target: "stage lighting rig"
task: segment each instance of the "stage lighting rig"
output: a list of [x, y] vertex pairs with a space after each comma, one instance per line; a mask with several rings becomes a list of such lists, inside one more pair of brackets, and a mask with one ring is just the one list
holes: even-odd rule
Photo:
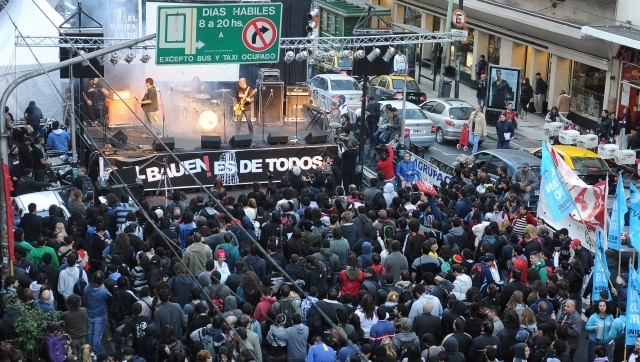
[[286, 52], [284, 57], [284, 61], [288, 64], [295, 59], [295, 53], [292, 51], [290, 50]]
[[131, 64], [131, 63], [135, 58], [135, 53], [131, 52], [128, 52], [125, 56], [124, 61], [128, 63], [126, 64]]
[[354, 53], [354, 58], [359, 59], [363, 59], [365, 57], [365, 53], [364, 50], [359, 50]]
[[112, 52], [110, 56], [110, 60], [108, 61], [114, 65], [115, 65], [119, 62], [120, 56], [121, 55], [117, 52]]
[[367, 59], [371, 62], [373, 62], [380, 54], [380, 49], [376, 47], [374, 47], [372, 51], [367, 55]]
[[393, 47], [389, 47], [386, 52], [384, 56], [382, 58], [385, 62], [389, 62], [391, 58], [392, 58], [395, 53], [395, 49]]
[[147, 63], [149, 62], [151, 58], [149, 54], [147, 53], [146, 53], [142, 55], [140, 59], [141, 62], [146, 64]]

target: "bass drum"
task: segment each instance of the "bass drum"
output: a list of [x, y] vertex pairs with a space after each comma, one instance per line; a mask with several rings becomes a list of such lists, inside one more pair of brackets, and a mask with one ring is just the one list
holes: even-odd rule
[[219, 118], [215, 111], [208, 110], [204, 110], [200, 115], [198, 121], [198, 128], [202, 130], [207, 131], [215, 129], [218, 124], [218, 120]]

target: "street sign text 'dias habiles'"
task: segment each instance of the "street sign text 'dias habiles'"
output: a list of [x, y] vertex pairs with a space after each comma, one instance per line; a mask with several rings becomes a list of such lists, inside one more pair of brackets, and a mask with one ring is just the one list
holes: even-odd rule
[[249, 4], [192, 5], [184, 6], [158, 6], [156, 65], [204, 64], [221, 63], [270, 63], [277, 62], [279, 57], [280, 34], [282, 5], [278, 3], [257, 3]]

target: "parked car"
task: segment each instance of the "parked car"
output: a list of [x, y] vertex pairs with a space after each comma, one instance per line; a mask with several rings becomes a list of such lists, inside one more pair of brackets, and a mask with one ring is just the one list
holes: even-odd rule
[[[402, 100], [405, 83], [405, 75], [380, 75], [372, 78], [368, 83], [368, 92], [369, 96], [374, 96], [378, 101], [383, 100]], [[417, 105], [427, 100], [426, 93], [422, 92], [417, 82], [411, 77], [406, 77], [406, 89], [407, 101]]]
[[[535, 173], [540, 181], [541, 164], [541, 160], [530, 153], [521, 150], [503, 149], [481, 150], [475, 154], [475, 162], [478, 168], [485, 167], [488, 174], [494, 182], [498, 179], [498, 168], [502, 166], [507, 166], [507, 173], [510, 178], [514, 173], [519, 170], [524, 162], [529, 162], [529, 169]], [[530, 194], [530, 205], [537, 204], [539, 197], [539, 188]]]
[[311, 68], [314, 76], [322, 74], [338, 74], [351, 76], [353, 68], [353, 56], [341, 58], [337, 54], [332, 57], [328, 57], [323, 60], [319, 61], [315, 61]]
[[65, 219], [69, 218], [70, 214], [65, 205], [60, 195], [57, 191], [40, 191], [42, 192], [37, 192], [26, 194], [12, 198], [13, 210], [17, 222], [28, 210], [28, 205], [32, 203], [36, 203], [36, 214], [44, 218], [45, 217], [49, 216], [49, 207], [54, 204], [61, 208]]
[[[431, 146], [435, 144], [435, 127], [433, 123], [425, 113], [416, 105], [405, 101], [405, 127], [409, 127], [411, 142], [427, 150]], [[384, 100], [379, 102], [381, 109], [381, 115], [384, 111], [384, 107], [388, 104], [398, 109], [398, 112], [401, 116], [403, 112], [402, 107], [403, 101], [392, 100], [390, 101]]]
[[[594, 185], [599, 182], [604, 180], [608, 177], [608, 190], [609, 194], [615, 194], [617, 181], [617, 175], [611, 172], [605, 161], [596, 153], [581, 147], [565, 145], [552, 145], [553, 149], [557, 151], [569, 168], [573, 169], [580, 178], [590, 185]], [[530, 152], [540, 160], [542, 156], [542, 148], [538, 148]]]
[[434, 123], [436, 127], [436, 142], [442, 144], [448, 141], [459, 141], [463, 124], [470, 119], [471, 113], [475, 110], [474, 106], [467, 102], [459, 99], [451, 98], [439, 98], [430, 100], [420, 104], [421, 109], [425, 112]]
[[341, 94], [345, 96], [347, 105], [356, 105], [360, 104], [362, 96], [362, 91], [360, 86], [355, 79], [347, 75], [337, 74], [322, 74], [312, 78], [309, 83], [313, 90], [317, 90], [324, 103], [324, 109], [329, 110], [332, 102], [338, 102], [338, 98]]

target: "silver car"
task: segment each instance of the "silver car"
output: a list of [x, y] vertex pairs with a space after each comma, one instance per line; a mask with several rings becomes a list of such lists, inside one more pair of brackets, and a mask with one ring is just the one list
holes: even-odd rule
[[40, 191], [19, 196], [12, 198], [14, 217], [21, 218], [26, 213], [28, 213], [28, 205], [32, 203], [36, 203], [36, 214], [44, 218], [45, 217], [49, 216], [49, 208], [51, 205], [55, 205], [61, 208], [65, 219], [69, 218], [70, 214], [65, 205], [60, 195], [57, 191]]
[[420, 104], [420, 108], [425, 112], [435, 125], [436, 129], [436, 141], [440, 144], [450, 140], [459, 140], [464, 122], [469, 120], [471, 113], [475, 110], [474, 106], [465, 101], [453, 98], [436, 98]]
[[336, 74], [323, 74], [313, 77], [309, 82], [309, 84], [313, 90], [317, 90], [324, 103], [322, 106], [325, 110], [329, 110], [333, 101], [337, 103], [340, 95], [345, 95], [347, 105], [357, 105], [361, 103], [362, 91], [360, 86], [356, 80], [348, 75]]
[[[429, 117], [415, 104], [408, 102], [404, 102], [406, 107], [405, 114], [405, 127], [410, 129], [410, 138], [411, 142], [427, 150], [435, 143], [436, 133], [436, 127]], [[386, 104], [389, 104], [397, 109], [399, 116], [403, 114], [402, 105], [403, 107], [403, 101], [399, 100], [389, 101], [379, 101], [381, 108], [381, 116], [385, 111], [384, 109]]]

